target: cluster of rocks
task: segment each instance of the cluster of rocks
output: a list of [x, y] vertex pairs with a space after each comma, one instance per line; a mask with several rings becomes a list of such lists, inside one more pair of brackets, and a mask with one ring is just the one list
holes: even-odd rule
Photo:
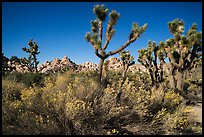
[[92, 62], [85, 62], [82, 64], [78, 65], [78, 67], [77, 71], [83, 71], [94, 70], [98, 70], [98, 65]]
[[49, 73], [54, 73], [60, 70], [60, 71], [64, 71], [71, 68], [76, 69], [77, 69], [77, 64], [76, 64], [72, 61], [66, 56], [64, 56], [61, 60], [57, 58], [56, 58], [52, 61], [51, 62], [47, 61], [44, 62], [44, 64], [40, 64], [38, 67], [38, 71], [42, 73], [48, 74]]
[[[38, 72], [44, 73], [45, 74], [54, 73], [58, 71], [65, 71], [69, 69], [72, 69], [76, 71], [76, 72], [92, 70], [98, 70], [98, 64], [96, 64], [92, 62], [84, 62], [83, 64], [79, 64], [79, 65], [70, 60], [67, 56], [65, 56], [61, 59], [56, 58], [52, 61], [46, 61], [42, 64], [38, 65]], [[107, 65], [108, 69], [111, 70], [122, 70], [122, 61], [117, 58], [111, 57], [105, 61], [104, 65]], [[28, 67], [24, 65], [14, 61], [12, 62], [9, 61], [8, 64], [11, 68], [14, 68], [13, 71], [21, 72], [24, 73], [29, 71]], [[137, 71], [142, 72], [147, 72], [147, 69], [143, 66], [139, 64], [135, 64], [131, 66], [130, 66], [128, 71], [135, 72]]]
[[[122, 70], [122, 61], [117, 58], [112, 57], [108, 59], [107, 58], [108, 64], [108, 69], [111, 70]], [[143, 65], [139, 64], [135, 64], [131, 66], [130, 66], [128, 70], [129, 71], [133, 73], [138, 72], [147, 72], [147, 70]]]
[[[106, 61], [107, 63], [108, 69], [111, 70], [120, 70], [122, 67], [122, 61], [121, 61], [117, 58], [112, 57], [106, 60], [108, 61]], [[105, 64], [106, 64], [106, 63], [105, 63]]]
[[8, 61], [7, 63], [8, 67], [7, 70], [12, 72], [16, 71], [19, 72], [24, 73], [29, 71], [28, 67], [26, 65], [19, 63], [21, 62], [16, 62], [15, 60], [13, 61]]

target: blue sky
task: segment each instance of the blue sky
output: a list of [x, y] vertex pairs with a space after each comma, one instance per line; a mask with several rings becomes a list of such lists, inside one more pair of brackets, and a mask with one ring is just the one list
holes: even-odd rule
[[[95, 16], [92, 11], [95, 4], [104, 4], [110, 11], [115, 10], [120, 13], [120, 18], [116, 26], [115, 25], [116, 32], [108, 46], [107, 51], [114, 50], [118, 48], [127, 41], [133, 22], [137, 22], [141, 26], [146, 23], [148, 23], [148, 28], [136, 41], [127, 48], [137, 61], [138, 55], [138, 49], [140, 49], [147, 46], [148, 39], [158, 43], [172, 37], [168, 29], [167, 23], [177, 18], [185, 20], [185, 30], [186, 32], [193, 23], [197, 23], [199, 31], [202, 31], [202, 2], [107, 2], [40, 2], [2, 2], [2, 52], [9, 58], [14, 55], [18, 57], [28, 57], [28, 54], [22, 51], [22, 47], [27, 47], [27, 43], [31, 37], [38, 43], [40, 53], [38, 56], [38, 60], [43, 64], [46, 60], [50, 61], [56, 58], [60, 59], [65, 56], [67, 56], [73, 61], [78, 64], [89, 61], [90, 62], [99, 63], [99, 58], [95, 55], [92, 47], [85, 39], [86, 32], [91, 31], [90, 20], [95, 20]], [[104, 33], [108, 19], [108, 16], [104, 25]], [[119, 57], [117, 54], [112, 57]]]

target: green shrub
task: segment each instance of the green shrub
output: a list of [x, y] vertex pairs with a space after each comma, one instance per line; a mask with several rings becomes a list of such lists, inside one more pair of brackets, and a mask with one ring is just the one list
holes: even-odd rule
[[14, 81], [23, 83], [28, 87], [35, 85], [38, 85], [39, 86], [43, 84], [44, 80], [44, 74], [37, 73], [33, 73], [27, 72], [28, 73], [13, 72], [15, 73], [11, 73], [6, 76], [6, 79], [10, 80], [14, 80]]

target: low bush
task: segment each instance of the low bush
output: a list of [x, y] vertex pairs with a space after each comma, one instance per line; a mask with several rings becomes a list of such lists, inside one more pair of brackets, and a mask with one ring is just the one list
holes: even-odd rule
[[17, 82], [23, 83], [28, 87], [35, 85], [41, 86], [42, 84], [43, 86], [44, 78], [44, 74], [38, 73], [34, 73], [28, 72], [26, 73], [15, 72], [8, 74], [5, 78], [9, 80], [13, 80]]
[[[190, 108], [186, 106], [184, 98], [170, 89], [164, 83], [152, 86], [151, 83], [139, 81], [137, 76], [132, 76], [123, 82], [122, 79], [115, 77], [115, 75], [109, 75], [109, 80], [112, 79], [109, 83], [103, 84], [97, 82], [97, 72], [86, 72], [76, 73], [73, 71], [67, 71], [63, 73], [56, 73], [52, 75], [45, 76], [42, 87], [35, 84], [29, 87], [21, 82], [23, 78], [17, 81], [15, 78], [11, 79], [7, 78], [3, 79], [2, 88], [2, 120], [3, 134], [27, 134], [66, 135], [134, 135], [177, 134], [200, 134], [202, 127], [198, 125], [195, 127], [195, 121], [189, 113]], [[116, 97], [121, 92], [120, 100]]]

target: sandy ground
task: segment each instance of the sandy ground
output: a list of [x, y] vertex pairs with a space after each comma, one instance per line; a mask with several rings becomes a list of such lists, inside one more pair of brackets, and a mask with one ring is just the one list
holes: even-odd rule
[[197, 105], [192, 108], [193, 110], [193, 112], [196, 118], [197, 122], [201, 122], [202, 124], [202, 103], [198, 103], [198, 105]]

